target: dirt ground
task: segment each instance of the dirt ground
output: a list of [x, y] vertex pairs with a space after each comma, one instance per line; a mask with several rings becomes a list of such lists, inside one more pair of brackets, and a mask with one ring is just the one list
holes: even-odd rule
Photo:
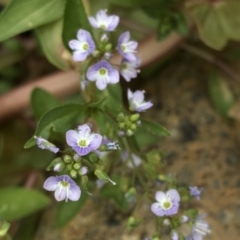
[[[178, 64], [174, 63], [166, 64], [157, 77], [151, 81], [140, 85], [139, 89], [146, 89], [147, 97], [153, 101], [154, 107], [147, 114], [150, 119], [157, 119], [157, 122], [164, 126], [171, 132], [171, 136], [161, 140], [158, 147], [167, 154], [165, 158], [167, 163], [166, 172], [175, 174], [182, 184], [202, 186], [204, 189], [201, 201], [194, 201], [195, 206], [202, 212], [207, 212], [207, 219], [211, 226], [212, 235], [205, 239], [218, 240], [235, 240], [240, 239], [240, 141], [239, 133], [240, 124], [236, 122], [229, 122], [221, 118], [212, 105], [207, 91], [208, 65], [184, 53]], [[154, 233], [154, 222], [149, 222], [143, 225], [130, 234], [124, 233], [125, 220], [120, 216], [115, 217], [118, 221], [111, 223], [107, 218], [108, 207], [102, 200], [92, 197], [79, 213], [68, 225], [61, 229], [55, 229], [53, 220], [54, 212], [53, 206], [47, 210], [43, 216], [41, 223], [34, 240], [111, 240], [115, 239], [128, 240], [141, 240]], [[140, 208], [139, 215], [150, 216], [149, 205], [145, 204]]]

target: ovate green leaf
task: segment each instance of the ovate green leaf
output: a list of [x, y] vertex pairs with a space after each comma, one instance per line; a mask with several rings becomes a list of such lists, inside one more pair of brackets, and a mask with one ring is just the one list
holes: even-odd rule
[[43, 115], [50, 110], [58, 106], [59, 106], [60, 103], [59, 102], [53, 95], [46, 91], [40, 88], [35, 88], [32, 93], [31, 96], [31, 105], [33, 113], [36, 119], [39, 120], [41, 117]]
[[77, 33], [79, 29], [83, 29], [88, 31], [91, 32], [91, 28], [85, 10], [82, 0], [68, 0], [65, 7], [64, 16], [63, 29], [62, 36], [63, 42], [67, 48], [69, 48], [68, 43], [71, 39], [76, 39]]
[[36, 190], [14, 187], [10, 187], [6, 188], [1, 188], [0, 191], [0, 207], [1, 217], [9, 221], [21, 218], [36, 212], [44, 208], [50, 204], [50, 199], [42, 193]]
[[63, 24], [62, 19], [58, 20], [53, 22], [42, 26], [36, 29], [36, 33], [45, 56], [53, 65], [62, 70], [67, 70], [71, 67], [70, 66], [66, 58], [68, 55], [71, 56], [65, 48], [62, 41], [62, 30]]
[[18, 34], [37, 27], [51, 22], [56, 20], [62, 16], [63, 14], [65, 2], [67, 0], [12, 0], [10, 4], [3, 11], [0, 16], [0, 41], [3, 41]]
[[50, 135], [50, 131], [51, 129], [55, 131], [56, 132], [64, 133], [68, 130], [75, 124], [84, 120], [86, 116], [86, 107], [82, 105], [76, 104], [66, 104], [68, 105], [61, 106], [53, 109], [48, 112], [42, 116], [39, 122], [35, 133], [33, 137], [26, 143], [24, 147], [29, 148], [35, 145], [36, 143], [34, 136], [40, 136], [47, 139]]

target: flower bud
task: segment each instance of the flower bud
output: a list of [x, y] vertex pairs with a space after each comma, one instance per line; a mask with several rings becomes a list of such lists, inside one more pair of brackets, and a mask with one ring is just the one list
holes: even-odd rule
[[180, 219], [181, 223], [185, 223], [188, 222], [189, 219], [190, 218], [185, 215], [183, 215], [183, 217], [182, 215]]
[[48, 171], [53, 170], [56, 171], [54, 169], [57, 164], [62, 163], [62, 159], [59, 157], [57, 158], [55, 158], [49, 165], [46, 169]]
[[137, 127], [136, 124], [131, 124], [130, 129], [134, 131], [134, 129], [135, 131]]
[[84, 166], [80, 168], [79, 173], [81, 176], [86, 175], [88, 172], [88, 168]]
[[107, 43], [109, 39], [108, 35], [104, 33], [101, 37], [100, 41], [103, 43]]
[[117, 119], [118, 122], [122, 122], [123, 121], [125, 117], [124, 112], [123, 114], [122, 112], [118, 114]]
[[70, 171], [70, 175], [72, 178], [76, 178], [77, 176], [77, 171], [73, 169]]
[[119, 128], [122, 130], [126, 129], [125, 128], [125, 123], [121, 122], [120, 124], [119, 122]]
[[99, 179], [103, 181], [108, 181], [112, 183], [114, 185], [116, 185], [116, 183], [110, 179], [110, 178], [106, 173], [105, 174], [102, 170], [99, 169], [95, 170], [94, 174], [99, 178], [97, 179]]
[[136, 114], [132, 114], [130, 117], [130, 121], [134, 122], [138, 120], [140, 116], [140, 114], [138, 113], [134, 113]]
[[104, 58], [107, 60], [109, 60], [112, 56], [113, 55], [109, 52], [107, 52], [104, 54]]
[[135, 133], [130, 129], [127, 129], [126, 134], [127, 136], [131, 136]]
[[113, 44], [109, 43], [105, 46], [105, 51], [107, 52], [111, 51], [112, 47], [112, 45]]
[[73, 167], [75, 170], [79, 170], [81, 166], [81, 164], [79, 163], [74, 163]]
[[61, 172], [65, 167], [65, 164], [62, 162], [57, 163], [54, 167], [53, 170], [53, 171], [57, 172]]
[[81, 156], [77, 155], [79, 154], [74, 154], [73, 158], [75, 162], [80, 162], [81, 160]]
[[98, 57], [100, 53], [98, 50], [94, 50], [92, 53], [93, 57]]
[[68, 155], [65, 155], [63, 159], [64, 162], [67, 163], [71, 163], [72, 161], [72, 157]]
[[165, 226], [169, 226], [170, 224], [170, 220], [169, 219], [165, 219], [163, 222], [164, 227]]
[[66, 167], [69, 172], [72, 168], [72, 164], [70, 163], [71, 164], [67, 164]]

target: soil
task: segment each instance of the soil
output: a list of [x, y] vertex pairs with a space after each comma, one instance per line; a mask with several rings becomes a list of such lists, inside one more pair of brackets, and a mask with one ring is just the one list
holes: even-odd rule
[[[204, 188], [201, 200], [193, 203], [201, 212], [207, 213], [207, 220], [211, 226], [211, 235], [205, 238], [211, 240], [236, 240], [240, 238], [240, 152], [239, 123], [223, 119], [212, 105], [207, 91], [208, 65], [186, 54], [180, 56], [179, 62], [170, 63], [166, 64], [157, 77], [147, 83], [141, 83], [140, 89], [146, 89], [147, 97], [153, 101], [154, 107], [147, 112], [148, 119], [157, 119], [157, 122], [164, 126], [171, 132], [171, 136], [162, 139], [159, 143], [159, 148], [166, 153], [165, 159], [167, 164], [165, 171], [176, 175], [180, 183], [192, 186], [200, 186]], [[115, 239], [128, 240], [143, 240], [154, 232], [155, 222], [149, 222], [142, 225], [130, 234], [123, 231], [127, 220], [118, 213], [114, 216], [114, 221], [109, 221], [109, 213], [112, 209], [104, 201], [92, 196], [77, 215], [68, 225], [60, 229], [54, 228], [54, 206], [45, 211], [39, 228], [36, 235], [35, 240], [81, 240], [85, 239], [96, 240], [111, 240]], [[142, 204], [138, 214], [151, 217], [148, 204]]]

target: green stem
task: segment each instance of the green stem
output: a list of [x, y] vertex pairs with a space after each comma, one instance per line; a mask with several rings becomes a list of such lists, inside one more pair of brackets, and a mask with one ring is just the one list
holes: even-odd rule
[[149, 191], [147, 186], [144, 181], [144, 180], [141, 175], [137, 170], [137, 166], [135, 164], [133, 159], [131, 155], [131, 150], [128, 143], [126, 138], [124, 137], [122, 138], [123, 142], [123, 143], [125, 147], [129, 154], [130, 160], [134, 168], [134, 174], [136, 175], [144, 189], [147, 194]]

